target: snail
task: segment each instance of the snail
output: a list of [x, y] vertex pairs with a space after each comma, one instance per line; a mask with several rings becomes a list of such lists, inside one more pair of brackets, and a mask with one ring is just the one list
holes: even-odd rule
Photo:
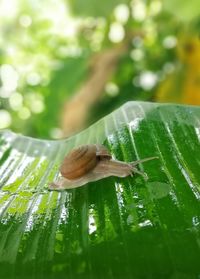
[[85, 185], [86, 183], [94, 181], [111, 176], [124, 177], [131, 176], [136, 173], [142, 176], [146, 181], [147, 175], [136, 168], [136, 165], [149, 160], [157, 159], [159, 157], [151, 157], [131, 162], [124, 162], [113, 159], [111, 155], [105, 146], [97, 144], [92, 144], [90, 145], [82, 145], [77, 148], [72, 150], [64, 159], [61, 165], [60, 169], [61, 177], [58, 178], [58, 180], [49, 184], [49, 190], [56, 190], [69, 189], [79, 187]]

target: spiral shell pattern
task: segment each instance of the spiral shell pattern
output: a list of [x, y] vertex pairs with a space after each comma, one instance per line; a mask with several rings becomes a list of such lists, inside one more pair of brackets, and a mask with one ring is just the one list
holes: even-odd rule
[[62, 176], [70, 180], [77, 179], [81, 177], [87, 173], [91, 170], [97, 165], [98, 159], [96, 155], [96, 145], [92, 144], [93, 145], [84, 145], [77, 148], [71, 151], [65, 158], [60, 168], [60, 173], [61, 171]]

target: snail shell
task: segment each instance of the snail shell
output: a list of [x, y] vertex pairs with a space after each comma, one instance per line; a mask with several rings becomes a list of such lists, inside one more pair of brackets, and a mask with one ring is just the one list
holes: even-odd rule
[[76, 179], [81, 177], [86, 174], [93, 169], [94, 169], [98, 162], [102, 159], [111, 159], [111, 156], [107, 149], [104, 147], [105, 146], [92, 144], [93, 145], [83, 145], [73, 150], [65, 157], [60, 169], [62, 176], [70, 180]]

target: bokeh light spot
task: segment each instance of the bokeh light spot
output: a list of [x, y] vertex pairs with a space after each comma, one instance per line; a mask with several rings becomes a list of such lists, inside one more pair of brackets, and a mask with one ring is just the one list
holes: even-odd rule
[[50, 137], [53, 139], [59, 139], [63, 137], [63, 133], [61, 129], [57, 127], [55, 127], [51, 129], [50, 132]]
[[139, 61], [143, 59], [144, 57], [144, 52], [140, 49], [136, 49], [132, 50], [130, 54], [131, 58], [135, 61]]
[[119, 90], [118, 86], [114, 83], [112, 82], [110, 82], [106, 84], [105, 90], [108, 96], [109, 95], [110, 97], [114, 97], [118, 95], [119, 94]]
[[30, 26], [32, 23], [32, 18], [28, 15], [23, 14], [25, 15], [21, 15], [19, 19], [19, 22], [21, 26], [26, 28]]
[[1, 0], [0, 3], [0, 16], [1, 20], [3, 18], [14, 18], [16, 16], [18, 8], [19, 8], [18, 0]]
[[122, 41], [124, 39], [125, 33], [123, 26], [123, 25], [117, 22], [115, 22], [111, 24], [109, 33], [109, 37], [110, 41], [112, 41], [114, 43], [118, 43]]
[[37, 99], [33, 101], [31, 105], [31, 111], [34, 113], [41, 113], [44, 109], [44, 104], [42, 100]]
[[158, 78], [156, 74], [150, 71], [144, 71], [146, 72], [142, 72], [139, 78], [139, 82], [141, 87], [146, 90], [151, 90], [156, 84], [158, 80]]
[[177, 38], [174, 36], [168, 36], [164, 38], [163, 42], [163, 46], [168, 49], [174, 48], [177, 44]]
[[128, 6], [124, 4], [121, 4], [117, 6], [114, 11], [114, 14], [117, 21], [122, 23], [122, 24], [126, 23], [129, 17], [129, 10]]
[[16, 92], [12, 94], [9, 99], [9, 103], [12, 110], [17, 111], [20, 109], [21, 109], [23, 102], [23, 98], [21, 94], [17, 92]]
[[[18, 81], [19, 77], [17, 72], [11, 65], [7, 64], [3, 64], [0, 68], [0, 76], [2, 83], [1, 93], [1, 97], [8, 98], [12, 91], [15, 91], [18, 85]], [[8, 93], [5, 93], [6, 92]]]
[[12, 122], [12, 120], [9, 112], [5, 110], [0, 110], [0, 129], [4, 129], [10, 126]]
[[26, 120], [27, 119], [31, 116], [31, 112], [30, 111], [27, 107], [22, 107], [19, 112], [18, 114], [19, 118], [23, 119], [21, 120]]
[[132, 16], [135, 20], [140, 22], [144, 20], [146, 16], [146, 8], [145, 3], [142, 2], [138, 0], [134, 0], [136, 1], [132, 1]]
[[149, 10], [151, 15], [154, 16], [158, 14], [158, 12], [159, 14], [162, 8], [162, 4], [161, 1], [157, 0], [153, 1], [150, 2]]
[[40, 84], [41, 80], [41, 77], [38, 73], [34, 72], [32, 73], [30, 73], [27, 77], [27, 83], [30, 85], [35, 86], [39, 84]]

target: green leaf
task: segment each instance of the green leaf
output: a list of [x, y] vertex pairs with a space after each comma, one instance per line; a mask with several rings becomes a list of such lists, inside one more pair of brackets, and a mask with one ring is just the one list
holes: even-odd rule
[[[0, 278], [74, 278], [182, 278], [199, 278], [200, 270], [200, 157], [200, 107], [136, 102], [129, 102], [113, 113], [95, 124], [83, 132], [69, 139], [58, 141], [51, 141], [39, 140], [18, 135], [8, 131], [2, 131], [0, 137]], [[58, 173], [58, 168], [65, 154], [73, 147], [85, 143], [96, 143], [104, 143], [110, 150], [113, 156], [121, 160], [128, 161], [151, 156], [158, 156], [159, 160], [150, 161], [138, 166], [148, 174], [149, 180], [145, 182], [142, 177], [138, 176], [123, 178], [107, 178], [76, 189], [60, 192], [48, 191], [48, 183], [54, 180]]]
[[[49, 85], [48, 90], [45, 89], [44, 95], [46, 107], [44, 112], [34, 117], [32, 123], [29, 123], [29, 131], [31, 134], [35, 134], [42, 138], [50, 138], [51, 127], [57, 127], [59, 122], [60, 116], [63, 106], [66, 101], [77, 89], [80, 85], [82, 81], [86, 78], [88, 71], [87, 67], [88, 61], [88, 55], [78, 57], [70, 57], [63, 61], [63, 66], [58, 70], [54, 72]], [[73, 71], [73, 75], [68, 74]], [[60, 108], [60, 112], [55, 108]]]
[[87, 0], [83, 1], [79, 0], [69, 0], [70, 6], [74, 14], [84, 16], [96, 16], [105, 17], [110, 15], [110, 14], [113, 10], [118, 4], [127, 3], [129, 3], [129, 0], [117, 0], [101, 1]]
[[189, 21], [200, 15], [199, 6], [199, 1], [197, 0], [184, 1], [180, 0], [172, 1], [174, 0], [164, 0], [163, 3], [163, 7], [171, 13], [172, 13], [177, 16], [177, 17], [183, 21]]

